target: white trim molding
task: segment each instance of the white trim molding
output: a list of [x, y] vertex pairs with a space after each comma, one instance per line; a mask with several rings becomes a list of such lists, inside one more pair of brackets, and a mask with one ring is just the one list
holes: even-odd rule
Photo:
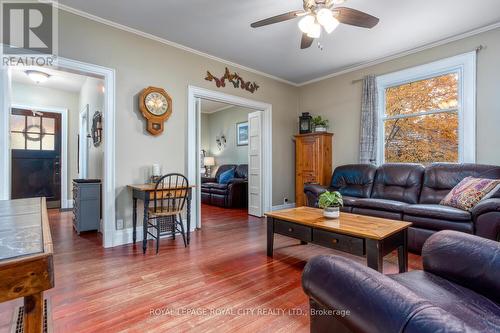
[[0, 120], [0, 139], [0, 200], [9, 200], [11, 187], [10, 181], [11, 175], [10, 152], [10, 108], [11, 86], [11, 72], [10, 68], [0, 67], [0, 105], [1, 109]]
[[295, 208], [296, 204], [294, 203], [289, 203], [285, 204], [272, 206], [272, 211], [274, 211], [286, 209]]
[[[19, 104], [13, 103], [11, 105], [11, 109], [13, 108], [29, 110], [52, 113], [56, 113], [61, 114], [61, 208], [64, 209], [70, 208], [68, 204], [68, 176], [69, 172], [68, 147], [68, 109], [63, 107], [42, 107], [34, 105]], [[11, 154], [9, 154], [9, 165], [11, 162]], [[11, 184], [11, 180], [9, 177], [8, 184]]]
[[263, 111], [263, 116], [264, 120], [262, 137], [263, 147], [263, 212], [272, 210], [272, 104], [265, 103], [210, 90], [189, 85], [188, 90], [187, 141], [187, 171], [189, 183], [197, 185], [193, 192], [192, 207], [192, 226], [201, 227], [201, 195], [200, 190], [201, 178], [199, 165], [200, 129], [200, 112], [198, 103], [200, 99], [207, 99], [212, 101], [221, 102], [251, 109], [258, 111]]
[[[384, 128], [383, 123], [385, 119], [385, 92], [387, 88], [451, 73], [457, 73], [459, 77], [459, 103], [457, 108], [453, 110], [439, 110], [439, 112], [458, 111], [459, 123], [459, 163], [475, 163], [476, 159], [476, 70], [477, 52], [473, 51], [452, 57], [377, 77], [378, 101], [378, 136], [377, 159], [378, 163], [384, 163]], [[436, 113], [436, 110], [431, 110], [428, 114]]]

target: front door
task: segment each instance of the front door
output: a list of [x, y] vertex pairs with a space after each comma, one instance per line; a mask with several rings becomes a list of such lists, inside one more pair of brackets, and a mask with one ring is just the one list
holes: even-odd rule
[[59, 208], [61, 199], [61, 115], [56, 113], [38, 112], [30, 110], [12, 109], [11, 118], [11, 158], [12, 164], [11, 199], [38, 197], [46, 197], [48, 208]]

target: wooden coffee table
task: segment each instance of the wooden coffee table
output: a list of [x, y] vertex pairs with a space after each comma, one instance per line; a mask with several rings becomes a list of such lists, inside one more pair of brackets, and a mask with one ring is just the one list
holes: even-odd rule
[[360, 256], [366, 256], [368, 266], [382, 273], [383, 257], [396, 249], [398, 250], [399, 273], [406, 272], [408, 268], [407, 235], [407, 231], [411, 223], [361, 215], [342, 213], [339, 219], [327, 219], [323, 217], [323, 210], [309, 207], [300, 207], [266, 213], [267, 219], [267, 255], [272, 257], [273, 251], [274, 234], [276, 233], [300, 240], [302, 244], [312, 243]]

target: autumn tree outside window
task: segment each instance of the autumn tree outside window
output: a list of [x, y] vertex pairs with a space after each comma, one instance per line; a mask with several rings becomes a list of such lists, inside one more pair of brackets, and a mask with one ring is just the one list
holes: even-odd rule
[[467, 54], [429, 64], [390, 74], [377, 78], [379, 94], [379, 161], [386, 163], [421, 163], [425, 165], [436, 162], [475, 162], [475, 54]]

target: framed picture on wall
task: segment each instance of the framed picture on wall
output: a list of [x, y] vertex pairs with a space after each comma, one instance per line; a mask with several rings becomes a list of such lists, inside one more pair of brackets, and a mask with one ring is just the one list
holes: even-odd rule
[[237, 123], [236, 126], [236, 131], [237, 145], [240, 146], [248, 145], [248, 134], [249, 136], [248, 129], [248, 122], [243, 122], [241, 123]]

